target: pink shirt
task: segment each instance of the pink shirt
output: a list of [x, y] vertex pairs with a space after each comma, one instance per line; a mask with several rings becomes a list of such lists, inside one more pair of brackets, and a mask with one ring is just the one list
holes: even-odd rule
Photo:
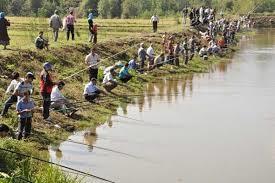
[[68, 15], [66, 19], [67, 26], [68, 25], [74, 25], [75, 21], [75, 17], [72, 15]]

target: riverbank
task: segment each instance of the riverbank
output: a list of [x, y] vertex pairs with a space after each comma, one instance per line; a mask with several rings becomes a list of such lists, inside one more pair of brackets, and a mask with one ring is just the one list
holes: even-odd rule
[[[169, 76], [172, 74], [196, 73], [207, 72], [211, 65], [220, 62], [228, 62], [237, 48], [238, 47], [231, 47], [226, 50], [223, 58], [211, 56], [207, 62], [196, 56], [186, 67], [183, 63], [183, 58], [180, 59], [181, 67], [176, 67], [171, 65], [167, 65], [143, 75], [135, 74], [135, 77], [124, 87], [120, 86], [114, 90], [114, 94], [102, 97], [98, 104], [92, 104], [83, 102], [82, 94], [84, 86], [88, 81], [88, 76], [86, 72], [81, 73], [67, 80], [64, 90], [65, 96], [76, 103], [80, 110], [71, 119], [57, 112], [52, 112], [51, 114], [53, 121], [52, 125], [44, 123], [38, 109], [34, 116], [33, 123], [33, 134], [31, 138], [23, 142], [19, 142], [12, 140], [4, 140], [0, 146], [37, 157], [48, 158], [47, 152], [49, 143], [59, 143], [67, 138], [73, 131], [80, 130], [90, 127], [95, 127], [106, 122], [109, 117], [115, 113], [120, 102], [133, 102], [130, 96], [140, 95], [144, 88], [145, 82], [153, 82], [163, 76]], [[86, 44], [77, 44], [79, 45], [53, 49], [49, 51], [22, 50], [7, 56], [0, 56], [0, 67], [3, 72], [0, 85], [1, 84], [2, 102], [5, 97], [3, 93], [9, 81], [7, 78], [14, 69], [22, 73], [33, 71], [37, 77], [44, 61], [48, 60], [55, 65], [55, 69], [53, 76], [56, 81], [70, 76], [86, 67], [84, 61], [85, 55], [89, 54], [90, 46]], [[101, 67], [106, 67], [118, 61], [128, 61], [137, 50], [139, 43], [143, 42], [147, 45], [149, 41], [153, 42], [156, 52], [160, 54], [161, 46], [161, 34], [148, 34], [139, 38], [121, 39], [98, 44], [97, 49], [101, 58], [111, 58], [103, 60]], [[37, 164], [35, 160], [30, 160], [6, 153], [0, 155], [0, 160], [7, 164], [5, 169], [11, 176], [15, 169], [10, 166], [12, 162], [19, 158], [18, 164], [15, 167], [21, 167], [21, 164], [29, 165], [33, 165], [32, 176], [34, 178], [46, 169], [53, 170], [47, 165]], [[17, 124], [17, 116], [11, 109], [8, 118], [2, 118], [1, 122], [7, 124], [16, 130]], [[38, 90], [39, 80], [34, 81], [35, 91], [33, 97], [37, 106], [41, 106], [41, 102]], [[197, 32], [188, 31], [174, 34], [177, 40], [187, 35], [187, 37]], [[99, 80], [102, 80], [102, 68], [99, 75]], [[22, 168], [19, 168], [19, 175], [23, 175]], [[58, 175], [67, 178], [63, 173]], [[57, 182], [53, 179], [46, 182]], [[200, 41], [199, 35], [195, 38]], [[121, 51], [128, 49], [125, 53]], [[46, 172], [46, 174], [52, 171]]]
[[256, 27], [262, 27], [260, 28], [267, 27], [275, 27], [275, 15], [273, 14], [269, 14], [265, 15], [261, 14], [254, 14], [250, 16], [252, 17], [251, 18], [252, 22], [254, 22]]

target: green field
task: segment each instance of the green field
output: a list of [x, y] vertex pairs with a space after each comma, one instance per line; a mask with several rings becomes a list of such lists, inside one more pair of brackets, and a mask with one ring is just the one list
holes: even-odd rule
[[[11, 39], [9, 48], [13, 50], [18, 49], [29, 49], [35, 48], [34, 41], [37, 36], [39, 31], [44, 31], [44, 35], [50, 42], [50, 47], [58, 47], [68, 45], [74, 45], [80, 43], [88, 43], [88, 24], [86, 19], [77, 19], [77, 22], [75, 26], [75, 41], [66, 41], [66, 31], [60, 31], [59, 38], [58, 42], [53, 42], [53, 36], [52, 31], [48, 23], [50, 19], [44, 18], [18, 17], [7, 17], [10, 21], [11, 25], [8, 30], [9, 35]], [[152, 27], [149, 19], [95, 19], [95, 23], [99, 26], [98, 29], [98, 43], [102, 42], [107, 41], [111, 39], [116, 39], [124, 37], [134, 37], [141, 36], [145, 33], [149, 33], [152, 32]], [[175, 31], [175, 32], [179, 31], [183, 27], [179, 24], [180, 19], [176, 18], [168, 18], [166, 19], [161, 19], [159, 26], [159, 32], [169, 31], [167, 32]]]

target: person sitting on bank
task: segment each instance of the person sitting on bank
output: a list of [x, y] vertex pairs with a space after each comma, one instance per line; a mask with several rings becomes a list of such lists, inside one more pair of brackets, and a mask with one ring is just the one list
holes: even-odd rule
[[208, 60], [208, 50], [206, 45], [205, 45], [200, 49], [199, 54], [199, 56], [203, 58], [203, 60]]
[[162, 53], [156, 57], [154, 61], [155, 67], [159, 67], [163, 66], [165, 59], [165, 55], [162, 51]]
[[36, 38], [35, 43], [36, 48], [41, 50], [46, 48], [48, 51], [49, 49], [48, 39], [47, 41], [43, 36], [44, 32], [43, 34], [43, 31], [40, 31], [39, 34], [40, 35]]
[[24, 92], [29, 91], [33, 92], [33, 87], [32, 83], [35, 78], [33, 74], [30, 72], [28, 72], [24, 80], [25, 81], [22, 81], [18, 80], [19, 76], [19, 74], [15, 73], [13, 78], [15, 78], [12, 82], [7, 91], [8, 92], [12, 92], [13, 89], [13, 93], [5, 103], [4, 106], [4, 108], [1, 113], [1, 116], [6, 116], [10, 107], [13, 105], [11, 104], [17, 103], [23, 96]]
[[110, 72], [111, 69], [115, 69], [113, 70], [116, 71], [116, 69], [124, 67], [124, 66], [120, 61], [116, 63], [115, 64], [104, 69], [103, 75], [105, 76], [106, 74]]
[[19, 121], [18, 130], [19, 130], [17, 139], [21, 141], [22, 137], [26, 138], [30, 135], [31, 131], [32, 115], [35, 105], [33, 101], [30, 97], [30, 91], [26, 91], [25, 93], [24, 91], [24, 96], [17, 104], [16, 109], [17, 113], [19, 116]]
[[119, 74], [119, 78], [123, 83], [127, 83], [130, 79], [131, 81], [132, 76], [129, 72], [129, 65], [127, 62], [124, 67], [120, 70]]
[[105, 75], [103, 81], [103, 87], [104, 87], [106, 91], [110, 92], [115, 88], [116, 88], [118, 84], [116, 80], [113, 78], [117, 75], [116, 74], [114, 69], [111, 69], [110, 72]]
[[72, 116], [77, 110], [66, 98], [61, 92], [61, 91], [64, 87], [65, 86], [65, 82], [63, 81], [59, 81], [53, 88], [51, 94], [51, 108], [53, 108], [60, 111], [68, 116]]
[[98, 98], [101, 93], [105, 94], [105, 92], [101, 90], [97, 87], [97, 82], [96, 78], [92, 78], [90, 82], [89, 83], [85, 85], [84, 92], [83, 94], [86, 101], [87, 100], [89, 102], [94, 102], [96, 98]]
[[139, 66], [138, 67], [137, 60], [137, 55], [134, 55], [130, 61], [128, 63], [129, 67], [128, 65], [128, 68], [133, 70], [137, 70]]

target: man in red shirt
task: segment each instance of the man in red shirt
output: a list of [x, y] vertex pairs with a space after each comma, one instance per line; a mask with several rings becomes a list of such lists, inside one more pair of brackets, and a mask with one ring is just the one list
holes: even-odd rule
[[51, 103], [51, 95], [52, 89], [55, 84], [52, 80], [51, 76], [49, 72], [52, 71], [52, 67], [54, 66], [48, 62], [47, 62], [43, 64], [43, 69], [40, 75], [40, 92], [43, 99], [43, 116], [44, 120], [48, 121], [52, 121], [51, 120], [49, 112], [50, 107]]

